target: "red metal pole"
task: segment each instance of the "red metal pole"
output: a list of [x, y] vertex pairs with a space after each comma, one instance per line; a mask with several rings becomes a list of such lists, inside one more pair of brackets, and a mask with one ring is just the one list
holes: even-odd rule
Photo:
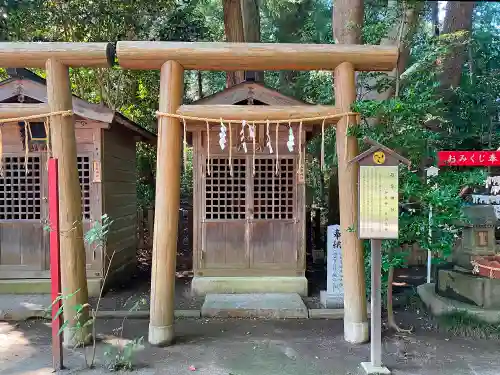
[[[61, 292], [60, 257], [59, 228], [59, 205], [58, 182], [58, 159], [50, 158], [48, 162], [48, 187], [49, 209], [50, 235], [50, 263], [51, 285], [51, 291], [52, 301], [57, 299]], [[62, 301], [60, 300], [52, 305], [52, 341], [53, 367], [55, 371], [63, 368], [63, 356], [61, 335], [59, 333], [62, 323], [62, 313], [56, 318], [57, 312], [62, 305]]]

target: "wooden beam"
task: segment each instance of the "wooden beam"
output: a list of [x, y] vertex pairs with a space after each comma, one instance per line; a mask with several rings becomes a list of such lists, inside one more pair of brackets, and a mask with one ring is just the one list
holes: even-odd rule
[[[158, 129], [156, 189], [152, 269], [149, 335], [148, 341], [154, 345], [167, 345], [172, 343], [174, 336], [175, 281], [180, 195], [181, 154], [182, 134], [179, 118], [160, 117]], [[159, 110], [170, 113], [176, 111], [182, 102], [184, 81], [182, 66], [174, 61], [167, 61], [161, 68]]]
[[[216, 119], [221, 118], [225, 120], [245, 120], [249, 121], [262, 120], [282, 120], [318, 117], [334, 115], [341, 113], [336, 107], [330, 106], [311, 105], [295, 106], [277, 106], [255, 105], [181, 105], [176, 113], [183, 116], [209, 118]], [[333, 119], [328, 121], [329, 124], [336, 123], [339, 119]]]
[[76, 43], [54, 42], [2, 42], [0, 45], [0, 67], [9, 68], [45, 68], [46, 61], [51, 58], [57, 59], [63, 65], [74, 67], [107, 67], [111, 66], [114, 59], [114, 47], [109, 43]]
[[175, 60], [186, 69], [197, 70], [233, 71], [244, 70], [334, 70], [340, 63], [347, 62], [352, 64], [356, 70], [365, 71], [390, 71], [396, 67], [398, 56], [398, 47], [371, 45], [289, 44], [265, 43], [181, 42], [141, 41], [119, 41], [117, 45], [117, 55], [120, 66], [127, 69], [159, 69], [166, 60]]
[[35, 115], [46, 114], [51, 112], [49, 104], [43, 103], [35, 104], [25, 103], [0, 103], [0, 123], [2, 119], [13, 118], [18, 117]]
[[[366, 304], [363, 247], [362, 241], [358, 237], [357, 231], [348, 228], [356, 228], [358, 221], [358, 163], [349, 164], [349, 161], [358, 155], [358, 142], [356, 137], [347, 135], [349, 124], [356, 123], [357, 119], [354, 115], [350, 120], [346, 118], [342, 119], [337, 123], [336, 132], [336, 146], [338, 158], [339, 202], [342, 248], [342, 259], [344, 294], [344, 334], [346, 342], [355, 343], [362, 343], [368, 341], [368, 325]], [[355, 70], [352, 64], [347, 62], [338, 66], [334, 73], [335, 91], [335, 101], [337, 106], [344, 111], [349, 111], [356, 98]]]
[[[83, 325], [88, 319], [88, 308], [82, 311], [79, 319], [75, 319], [76, 307], [88, 303], [88, 292], [86, 276], [86, 255], [83, 238], [81, 195], [77, 164], [77, 154], [74, 121], [74, 116], [55, 115], [51, 117], [51, 132], [52, 154], [58, 161], [59, 191], [59, 203], [60, 213], [59, 217], [60, 239], [61, 281], [63, 294], [75, 294], [64, 302], [64, 319], [69, 322], [64, 331], [64, 345], [68, 347], [80, 343], [90, 341], [91, 326], [75, 329], [79, 321]], [[47, 94], [51, 112], [72, 110], [72, 98], [70, 86], [69, 69], [57, 60], [49, 59], [46, 64], [47, 78]]]

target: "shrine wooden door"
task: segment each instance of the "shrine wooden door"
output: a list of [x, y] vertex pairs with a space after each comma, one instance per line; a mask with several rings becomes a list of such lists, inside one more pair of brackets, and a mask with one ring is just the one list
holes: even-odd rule
[[249, 242], [250, 268], [257, 269], [292, 269], [296, 267], [299, 256], [300, 227], [297, 215], [297, 189], [296, 156], [279, 157], [278, 164], [274, 156], [263, 156], [255, 159], [255, 174], [251, 179], [251, 195], [249, 195]]
[[201, 259], [203, 268], [219, 268], [236, 269], [248, 267], [248, 231], [247, 204], [246, 197], [248, 196], [247, 171], [246, 157], [235, 157], [230, 160], [227, 156], [217, 156], [206, 160], [204, 186], [202, 230]]
[[230, 160], [227, 156], [213, 156], [209, 159], [205, 159], [205, 174], [202, 186], [202, 202], [203, 209], [201, 222], [201, 268], [208, 269], [295, 269], [298, 263], [302, 227], [299, 222], [298, 217], [296, 161], [297, 157], [293, 155], [279, 158], [278, 165], [274, 156], [264, 155], [256, 156], [239, 154]]

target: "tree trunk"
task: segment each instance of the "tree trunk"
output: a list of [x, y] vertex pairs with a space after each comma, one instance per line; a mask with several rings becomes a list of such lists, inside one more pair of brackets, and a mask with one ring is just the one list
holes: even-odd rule
[[435, 36], [439, 36], [440, 32], [439, 15], [439, 2], [437, 1], [430, 1], [431, 13], [431, 18], [434, 30], [434, 34]]
[[[260, 42], [261, 38], [260, 21], [259, 4], [259, 0], [241, 0], [241, 9], [243, 26], [244, 34], [244, 38], [245, 42], [252, 43], [256, 43]], [[252, 78], [257, 82], [264, 82], [264, 72], [260, 71], [256, 71], [254, 72], [247, 72], [254, 77]]]
[[[226, 38], [227, 42], [245, 42], [242, 14], [242, 8], [240, 4], [240, 0], [223, 0], [224, 25]], [[244, 81], [244, 71], [238, 71], [234, 72], [226, 72], [226, 84], [228, 88]]]
[[334, 5], [332, 9], [333, 13], [333, 31], [335, 43], [340, 44], [361, 44], [362, 40], [362, 30], [364, 11], [364, 4], [363, 0], [334, 0]]
[[390, 265], [388, 270], [387, 291], [387, 306], [386, 304], [388, 326], [394, 330], [399, 333], [411, 333], [414, 327], [410, 327], [409, 329], [404, 329], [400, 328], [396, 321], [394, 316], [393, 305], [393, 293], [394, 271], [394, 267], [392, 263], [393, 261], [393, 249], [388, 249], [388, 260]]
[[[460, 45], [454, 46], [443, 62], [443, 69], [439, 79], [441, 91], [445, 96], [449, 96], [447, 92], [451, 89], [460, 85], [462, 73], [462, 68], [466, 58], [466, 46]], [[475, 2], [459, 1], [448, 1], [447, 5], [445, 18], [443, 26], [443, 34], [451, 34], [460, 31], [465, 31], [470, 32], [472, 27], [472, 16]]]
[[[394, 0], [388, 0], [388, 7], [395, 17], [395, 21], [387, 36], [381, 40], [380, 45], [391, 46], [399, 46], [400, 52], [397, 68], [386, 75], [394, 81], [392, 85], [382, 92], [378, 92], [377, 87], [378, 83], [378, 79], [374, 78], [367, 82], [366, 86], [370, 88], [368, 92], [361, 97], [366, 100], [386, 100], [390, 98], [394, 95], [396, 88], [396, 78], [401, 75], [407, 67], [410, 56], [411, 47], [410, 42], [414, 35], [424, 6], [424, 2], [420, 2], [409, 4], [405, 2], [401, 2]], [[399, 8], [401, 5], [403, 8]]]
[[[364, 5], [363, 0], [334, 0], [332, 12], [333, 28], [333, 32], [335, 43], [344, 44], [361, 44], [362, 35], [361, 35], [364, 11]], [[338, 166], [333, 166], [330, 179], [336, 179], [336, 181], [331, 181], [329, 185], [328, 200], [329, 218], [330, 224], [340, 224], [339, 198], [338, 193], [339, 188], [338, 175]]]
[[198, 95], [198, 99], [202, 99], [203, 97], [203, 86], [202, 73], [201, 71], [197, 71], [197, 77]]
[[[366, 290], [362, 241], [358, 237], [350, 228], [356, 226], [358, 193], [357, 188], [357, 168], [348, 166], [347, 160], [358, 155], [358, 143], [356, 137], [348, 135], [349, 123], [347, 119], [343, 118], [337, 123], [336, 132], [336, 147], [338, 159], [339, 193], [340, 223], [342, 231], [342, 257], [344, 290], [345, 294], [344, 303], [344, 334], [345, 340], [351, 343], [361, 343], [368, 340], [368, 322], [366, 306]], [[333, 8], [333, 33], [337, 44], [361, 44], [361, 34], [363, 22], [364, 10], [363, 0], [335, 0]], [[354, 67], [348, 63], [343, 63], [336, 68], [333, 76], [335, 97], [335, 105], [343, 111], [349, 111], [356, 98], [356, 80]]]

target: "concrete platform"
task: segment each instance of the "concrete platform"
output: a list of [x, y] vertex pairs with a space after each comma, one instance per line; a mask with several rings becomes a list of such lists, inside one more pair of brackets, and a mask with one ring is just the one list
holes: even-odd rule
[[362, 368], [367, 375], [389, 375], [392, 373], [391, 372], [387, 367], [383, 366], [375, 366], [370, 362], [362, 362], [361, 365]]
[[[0, 294], [17, 294], [21, 295], [34, 294], [51, 294], [51, 279], [5, 279], [0, 281]], [[88, 278], [87, 283], [89, 296], [94, 297], [99, 296], [102, 283], [101, 278]]]
[[[33, 318], [43, 318], [50, 319], [50, 314], [46, 313], [46, 309], [51, 306], [51, 297], [47, 294], [34, 294], [30, 295], [10, 294], [0, 294], [0, 321], [21, 321]], [[100, 310], [97, 315], [99, 318], [106, 319], [122, 318], [135, 319], [149, 319], [150, 314], [149, 310], [140, 311], [120, 310]], [[200, 318], [200, 309], [177, 309], [173, 312], [176, 318]]]
[[243, 318], [255, 317], [271, 319], [284, 319], [295, 318], [304, 319], [308, 318], [308, 310], [298, 293], [265, 293], [263, 294], [208, 294], [202, 307], [201, 314], [204, 317], [212, 317], [225, 318], [229, 317], [238, 318]]
[[417, 292], [424, 303], [429, 309], [434, 316], [438, 316], [458, 312], [466, 312], [485, 322], [495, 324], [500, 322], [500, 309], [486, 309], [473, 305], [461, 302], [437, 295], [435, 292], [435, 283], [430, 283], [428, 284], [424, 284], [417, 287]]
[[2, 294], [0, 297], [0, 320], [5, 321], [20, 321], [32, 318], [41, 318], [46, 316], [46, 308], [51, 305], [51, 298], [49, 294], [33, 294], [29, 295], [13, 294]]

